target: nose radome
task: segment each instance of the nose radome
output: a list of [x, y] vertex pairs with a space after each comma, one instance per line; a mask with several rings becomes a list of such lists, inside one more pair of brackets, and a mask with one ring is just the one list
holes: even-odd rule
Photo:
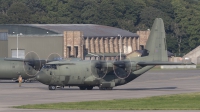
[[47, 86], [49, 82], [50, 84], [50, 77], [42, 71], [41, 71], [37, 74], [36, 78], [38, 81], [44, 84], [47, 84]]

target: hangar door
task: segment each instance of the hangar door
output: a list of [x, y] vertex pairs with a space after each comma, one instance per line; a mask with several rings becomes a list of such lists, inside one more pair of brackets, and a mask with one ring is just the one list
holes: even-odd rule
[[[24, 59], [25, 57], [25, 50], [18, 50], [18, 58], [20, 58]], [[17, 58], [17, 50], [12, 50], [12, 58]]]

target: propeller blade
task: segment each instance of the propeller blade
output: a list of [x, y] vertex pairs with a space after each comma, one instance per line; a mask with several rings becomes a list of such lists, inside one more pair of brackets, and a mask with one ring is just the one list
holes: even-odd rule
[[112, 64], [114, 65], [121, 68], [125, 68], [126, 64], [125, 66], [126, 63], [123, 61], [116, 61]]
[[97, 78], [100, 78], [101, 79], [105, 77], [108, 71], [108, 65], [107, 61], [98, 61], [94, 60], [92, 61], [91, 59], [91, 71], [93, 75]]
[[53, 53], [49, 54], [49, 55], [46, 60], [46, 63], [53, 61], [58, 61], [62, 60], [62, 58], [60, 54], [56, 53]]
[[127, 78], [130, 74], [131, 73], [132, 65], [131, 61], [115, 61], [113, 64], [113, 70], [115, 74], [118, 78], [123, 79]]
[[[33, 51], [28, 52], [25, 56], [24, 63], [24, 70], [26, 74], [30, 76], [34, 76], [38, 73], [41, 68], [41, 61], [37, 53]], [[28, 65], [30, 66], [27, 66]]]

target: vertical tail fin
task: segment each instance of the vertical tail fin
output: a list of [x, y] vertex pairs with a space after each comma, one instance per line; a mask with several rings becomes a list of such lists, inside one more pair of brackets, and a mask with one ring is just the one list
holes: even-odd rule
[[148, 55], [148, 59], [146, 60], [151, 61], [168, 61], [167, 53], [166, 42], [165, 32], [163, 20], [160, 18], [156, 18], [151, 29], [151, 31], [145, 47], [146, 52], [147, 50]]

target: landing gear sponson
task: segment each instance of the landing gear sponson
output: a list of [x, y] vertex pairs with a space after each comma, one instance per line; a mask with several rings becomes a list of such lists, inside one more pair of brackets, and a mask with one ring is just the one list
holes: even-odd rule
[[[82, 90], [93, 90], [93, 86], [79, 86], [79, 89]], [[112, 90], [114, 88], [112, 87], [99, 87], [99, 90]], [[51, 85], [49, 85], [49, 90], [56, 90], [57, 86]], [[59, 87], [62, 89], [65, 87], [63, 86]]]
[[85, 89], [89, 90], [92, 90], [93, 88], [93, 86], [79, 86], [79, 89], [82, 90], [87, 90]]
[[[87, 90], [85, 89], [89, 90], [92, 90], [93, 88], [93, 86], [79, 86], [79, 89], [82, 90]], [[56, 90], [57, 86], [51, 85], [49, 85], [49, 90]], [[63, 86], [59, 87], [62, 89], [65, 87]]]
[[[93, 88], [93, 86], [79, 86], [79, 89], [82, 90], [87, 90], [85, 89], [89, 90], [92, 90]], [[56, 86], [49, 85], [49, 90], [54, 90], [58, 87]], [[62, 89], [65, 87], [63, 86], [59, 87]]]

